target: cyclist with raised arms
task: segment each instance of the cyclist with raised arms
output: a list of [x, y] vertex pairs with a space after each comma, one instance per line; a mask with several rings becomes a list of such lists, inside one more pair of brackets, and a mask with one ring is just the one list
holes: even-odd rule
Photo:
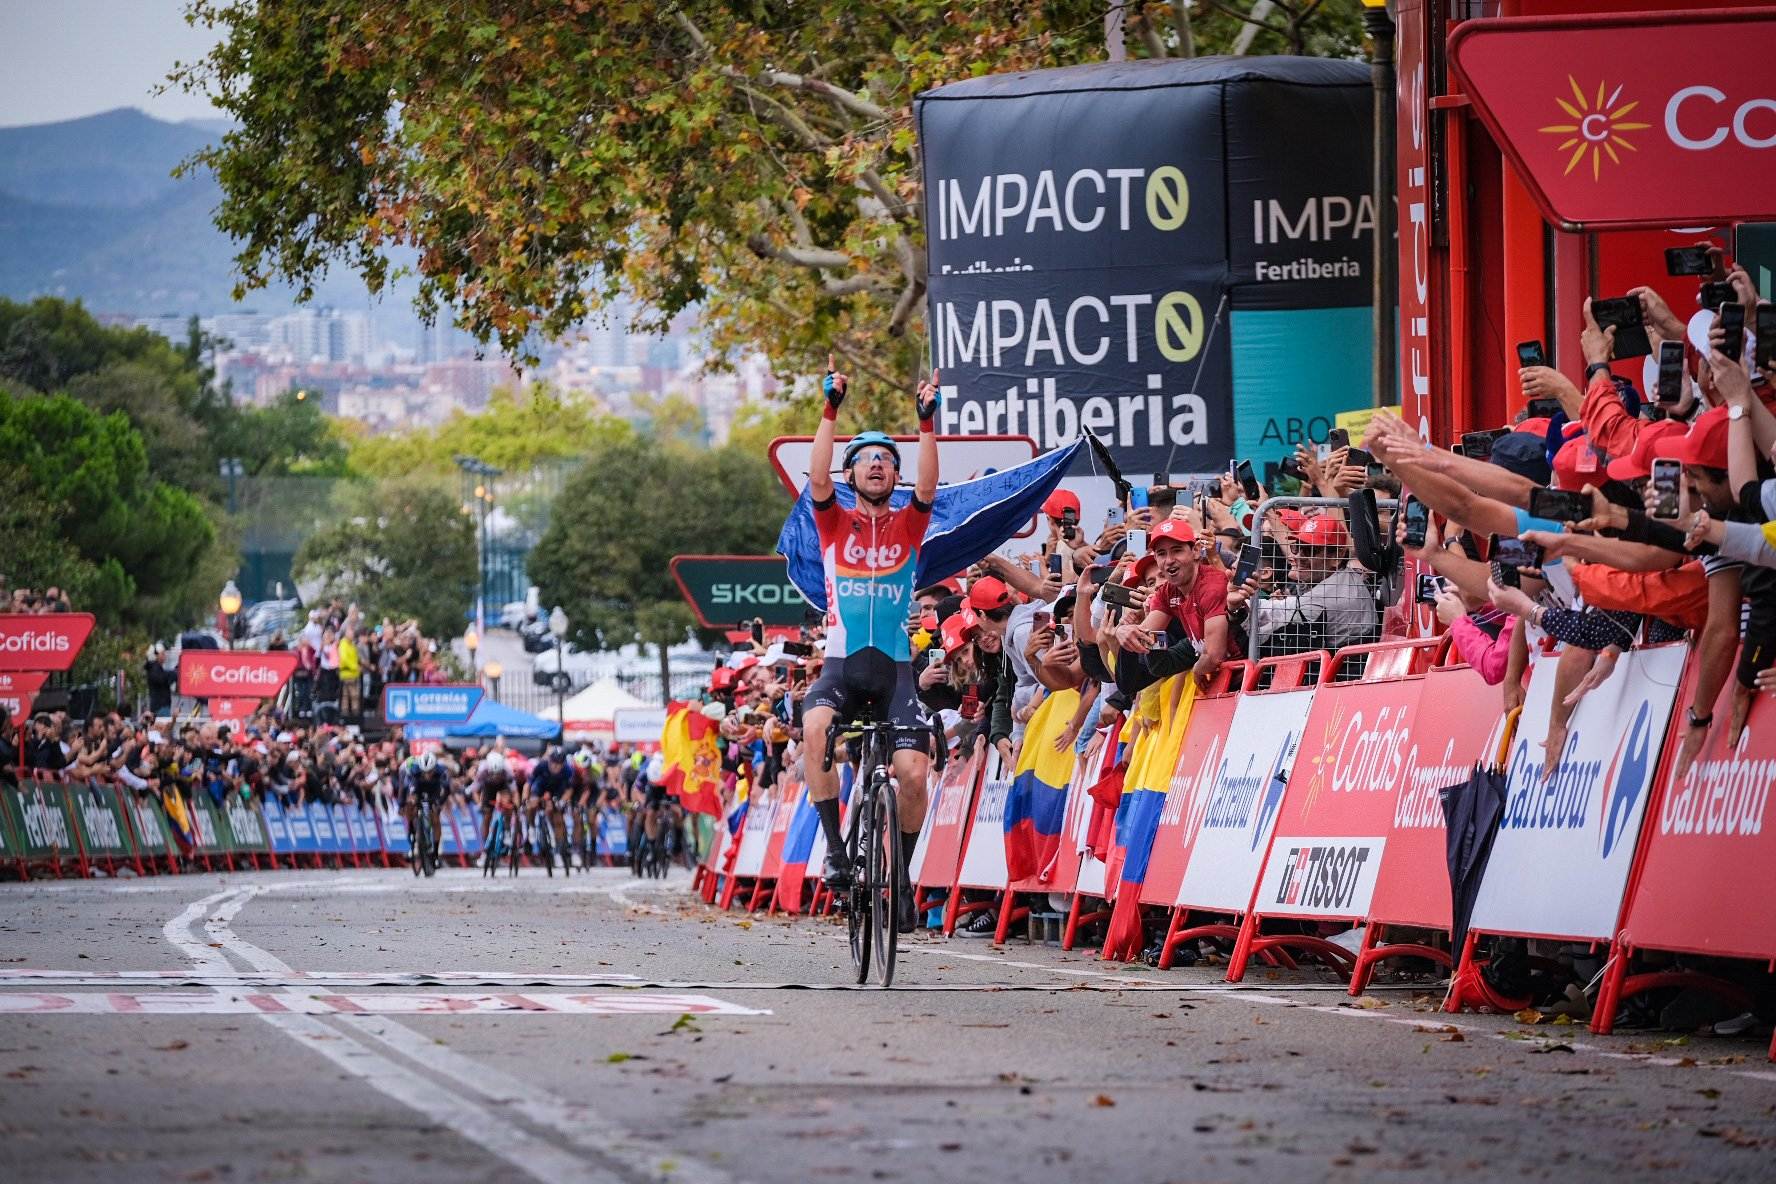
[[[853, 510], [839, 506], [832, 474], [837, 414], [848, 389], [848, 377], [834, 371], [831, 355], [823, 384], [825, 405], [810, 459], [809, 488], [822, 558], [827, 604], [825, 661], [821, 675], [806, 694], [803, 707], [805, 777], [827, 841], [826, 882], [836, 892], [849, 887], [852, 874], [838, 820], [839, 769], [823, 769], [828, 731], [834, 722], [849, 723], [870, 705], [895, 727], [930, 728], [917, 699], [910, 641], [904, 625], [913, 600], [920, 552], [938, 482], [938, 454], [933, 420], [938, 405], [938, 371], [919, 387], [915, 398], [919, 424], [918, 476], [910, 503], [896, 509], [889, 504], [902, 465], [893, 438], [879, 431], [865, 431], [846, 442], [841, 468], [856, 498]], [[913, 735], [898, 735], [892, 760], [899, 808], [903, 881], [925, 815], [928, 757], [925, 742]], [[904, 932], [913, 929], [912, 894], [902, 888], [899, 927]]]

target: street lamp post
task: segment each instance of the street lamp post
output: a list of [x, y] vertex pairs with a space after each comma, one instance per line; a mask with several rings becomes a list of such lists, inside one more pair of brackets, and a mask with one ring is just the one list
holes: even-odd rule
[[565, 721], [563, 717], [564, 703], [564, 685], [567, 681], [563, 664], [562, 644], [569, 627], [568, 619], [562, 608], [558, 605], [552, 609], [549, 619], [550, 631], [555, 640], [555, 651], [557, 659], [557, 668], [552, 683], [556, 692], [557, 704], [557, 721], [562, 731], [562, 738], [565, 739]]
[[235, 648], [235, 615], [240, 611], [242, 604], [242, 595], [231, 577], [226, 583], [219, 597], [219, 607], [226, 620], [228, 647], [231, 650]]
[[480, 639], [475, 627], [471, 625], [465, 632], [463, 640], [468, 655], [468, 659], [471, 677], [476, 670], [476, 657]]
[[490, 691], [495, 702], [499, 703], [499, 687], [500, 679], [503, 673], [503, 666], [496, 660], [490, 660], [485, 666], [483, 671], [490, 685]]

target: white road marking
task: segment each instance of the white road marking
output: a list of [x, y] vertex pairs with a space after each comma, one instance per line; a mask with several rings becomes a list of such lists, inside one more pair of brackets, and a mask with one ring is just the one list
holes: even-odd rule
[[0, 1014], [139, 1015], [303, 1014], [308, 1015], [422, 1015], [517, 1014], [754, 1016], [772, 1014], [769, 1010], [750, 1008], [702, 994], [678, 994], [530, 992], [489, 995], [426, 993], [371, 993], [347, 994], [317, 990], [280, 988], [274, 991], [228, 990], [121, 992], [0, 992]]
[[[733, 1178], [720, 1170], [636, 1139], [620, 1126], [552, 1094], [450, 1050], [384, 1017], [336, 1016], [334, 1020], [487, 1099], [486, 1104], [442, 1086], [357, 1041], [343, 1040], [321, 1020], [307, 1015], [260, 1014], [260, 1018], [325, 1055], [388, 1096], [456, 1130], [485, 1149], [546, 1184], [568, 1179], [610, 1184], [624, 1177], [598, 1168], [595, 1163], [529, 1134], [506, 1116], [515, 1112], [566, 1137], [576, 1147], [620, 1166], [627, 1175], [651, 1179], [665, 1175], [670, 1160], [670, 1178], [690, 1184], [732, 1184]], [[262, 973], [289, 976], [298, 973], [275, 955], [241, 939], [227, 924], [260, 888], [214, 893], [203, 902], [217, 905], [205, 929], [223, 948]], [[189, 956], [209, 956], [209, 948], [173, 939], [169, 922], [168, 939]], [[188, 926], [195, 918], [193, 906], [180, 914]]]

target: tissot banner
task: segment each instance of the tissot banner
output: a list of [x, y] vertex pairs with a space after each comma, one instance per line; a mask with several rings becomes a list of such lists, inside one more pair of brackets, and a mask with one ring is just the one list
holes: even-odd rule
[[[1370, 123], [1368, 74], [1359, 64], [1292, 57], [1124, 62], [974, 79], [927, 92], [916, 103], [925, 179], [931, 357], [945, 387], [938, 431], [948, 434], [1028, 434], [1046, 450], [1089, 430], [1106, 440], [1127, 472], [1208, 472], [1258, 449], [1283, 454], [1291, 418], [1301, 439], [1309, 438], [1308, 421], [1336, 412], [1367, 401], [1368, 323], [1355, 323], [1349, 368], [1342, 361], [1344, 325], [1330, 335], [1311, 317], [1271, 331], [1272, 347], [1253, 362], [1267, 376], [1283, 341], [1292, 343], [1291, 364], [1235, 402], [1242, 369], [1235, 311], [1322, 310], [1366, 304], [1374, 211], [1367, 201]], [[1321, 390], [1326, 371], [1337, 390]]]
[[1776, 12], [1767, 8], [1465, 21], [1450, 38], [1450, 63], [1462, 88], [1551, 221], [1573, 227], [1698, 226], [1766, 220], [1776, 211]]

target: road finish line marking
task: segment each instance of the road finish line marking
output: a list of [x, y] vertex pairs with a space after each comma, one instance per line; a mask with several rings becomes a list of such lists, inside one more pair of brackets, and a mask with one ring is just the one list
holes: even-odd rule
[[767, 1009], [750, 1008], [704, 995], [638, 994], [507, 993], [490, 995], [393, 993], [345, 994], [283, 989], [273, 993], [225, 991], [80, 992], [56, 993], [30, 991], [0, 992], [0, 1015], [33, 1014], [93, 1015], [423, 1015], [522, 1014], [752, 1016], [773, 1014]]

